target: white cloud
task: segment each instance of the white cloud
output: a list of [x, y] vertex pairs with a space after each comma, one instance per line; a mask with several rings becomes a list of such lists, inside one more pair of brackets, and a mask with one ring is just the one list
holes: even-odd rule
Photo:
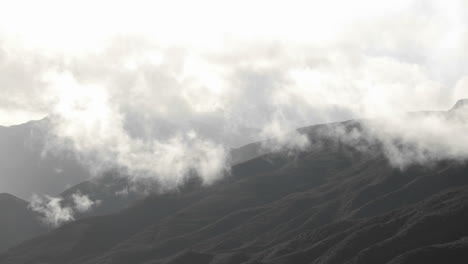
[[305, 150], [310, 147], [310, 142], [306, 135], [300, 133], [286, 126], [286, 121], [280, 117], [276, 117], [272, 122], [264, 127], [261, 134], [261, 135], [268, 140], [262, 142], [265, 149], [271, 151], [279, 151], [283, 149], [294, 150]]
[[[227, 166], [227, 149], [257, 140], [269, 139], [269, 148], [293, 147], [302, 149], [310, 146], [305, 137], [294, 132], [295, 128], [312, 124], [354, 118], [373, 118], [389, 125], [389, 130], [375, 135], [385, 141], [388, 132], [428, 148], [433, 148], [452, 156], [462, 152], [433, 143], [452, 132], [458, 135], [459, 129], [439, 121], [424, 120], [405, 125], [409, 120], [400, 117], [402, 112], [426, 109], [447, 109], [461, 96], [465, 96], [468, 60], [465, 48], [468, 40], [466, 15], [461, 1], [394, 1], [386, 3], [371, 1], [287, 1], [275, 3], [260, 1], [223, 4], [209, 0], [194, 3], [185, 1], [136, 5], [132, 2], [112, 3], [112, 12], [108, 12], [108, 5], [86, 1], [71, 7], [54, 1], [46, 1], [56, 7], [54, 14], [49, 14], [44, 3], [26, 10], [31, 20], [19, 22], [14, 12], [2, 11], [0, 25], [18, 25], [15, 29], [4, 26], [2, 32], [0, 66], [7, 74], [0, 78], [0, 86], [7, 88], [0, 98], [2, 109], [46, 113], [50, 115], [54, 124], [49, 147], [54, 150], [72, 149], [81, 160], [96, 170], [117, 166], [138, 177], [156, 179], [169, 189], [184, 181], [195, 172], [207, 184], [220, 177]], [[420, 142], [416, 136], [419, 127], [432, 131], [438, 121], [440, 137], [429, 136]], [[397, 155], [390, 145], [387, 150], [388, 156]], [[21, 4], [15, 4], [10, 8], [22, 10]], [[80, 19], [85, 11], [87, 20]], [[103, 12], [109, 16], [102, 20]], [[397, 128], [406, 127], [409, 132]]]
[[59, 198], [47, 196], [43, 196], [43, 197], [34, 194], [29, 205], [30, 209], [42, 215], [42, 221], [48, 225], [55, 227], [65, 222], [74, 220], [73, 213], [73, 209], [69, 207], [62, 207], [61, 203], [63, 198]]
[[92, 201], [87, 195], [83, 195], [79, 192], [72, 194], [72, 198], [75, 210], [81, 213], [89, 211], [93, 206], [96, 206], [100, 204], [100, 201]]
[[47, 195], [41, 196], [37, 195], [33, 195], [30, 202], [29, 207], [32, 211], [36, 212], [41, 215], [41, 220], [46, 224], [50, 226], [55, 227], [59, 226], [64, 223], [75, 220], [75, 213], [82, 213], [86, 212], [90, 210], [94, 207], [99, 205], [101, 201], [92, 201], [87, 195], [83, 195], [79, 192], [72, 194], [70, 204], [64, 201], [63, 197], [52, 197]]

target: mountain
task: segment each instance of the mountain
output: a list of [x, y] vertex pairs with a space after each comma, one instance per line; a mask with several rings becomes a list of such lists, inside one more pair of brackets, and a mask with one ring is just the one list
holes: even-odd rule
[[254, 143], [248, 144], [239, 148], [237, 148], [231, 149], [230, 153], [231, 159], [231, 163], [234, 165], [242, 163], [260, 156], [267, 153], [268, 151], [263, 148], [261, 142], [256, 142]]
[[[73, 216], [74, 219], [81, 219], [86, 217], [103, 215], [117, 212], [127, 207], [143, 197], [137, 193], [131, 192], [123, 194], [122, 190], [128, 188], [128, 181], [124, 178], [113, 172], [108, 172], [101, 177], [83, 182], [68, 189], [59, 195], [62, 200], [59, 204], [63, 207], [74, 207], [73, 195], [79, 194], [87, 196], [91, 201], [95, 201], [97, 204], [87, 211], [74, 211]], [[52, 226], [43, 221], [45, 216], [39, 212], [34, 212], [30, 206], [29, 202], [7, 193], [0, 193], [0, 213], [0, 232], [0, 253], [8, 248], [46, 232], [52, 230]]]
[[161, 194], [153, 194], [116, 213], [84, 218], [64, 225], [50, 232], [20, 244], [0, 255], [0, 263], [11, 264], [41, 263], [58, 264], [225, 264], [307, 264], [347, 264], [385, 263], [389, 264], [448, 263], [468, 263], [468, 163], [457, 160], [440, 160], [429, 165], [412, 165], [403, 170], [393, 167], [382, 152], [379, 142], [362, 138], [356, 143], [367, 151], [357, 150], [333, 135], [332, 131], [360, 131], [364, 129], [359, 120], [306, 127], [298, 131], [307, 135], [315, 147], [304, 151], [267, 153], [233, 167], [230, 175], [208, 187], [194, 180], [179, 190]]
[[[62, 199], [61, 204], [64, 207], [72, 207], [74, 204], [73, 196], [78, 194], [98, 203], [91, 210], [83, 212], [75, 212], [74, 218], [79, 219], [87, 217], [114, 213], [123, 209], [129, 206], [148, 195], [148, 192], [157, 192], [157, 183], [150, 181], [145, 182], [139, 181], [129, 181], [128, 175], [124, 175], [122, 171], [116, 170], [107, 170], [97, 177], [93, 177], [69, 188], [64, 191], [57, 196]], [[231, 164], [238, 164], [259, 156], [266, 152], [261, 143], [253, 143], [242, 147], [231, 150]], [[149, 185], [155, 185], [152, 187]]]
[[[46, 118], [41, 120], [29, 122], [21, 125], [6, 127], [0, 126], [0, 179], [0, 192], [7, 191], [26, 199], [30, 198], [33, 193], [50, 195], [62, 198], [61, 206], [70, 206], [73, 202], [73, 194], [85, 195], [93, 201], [97, 201], [98, 205], [86, 212], [75, 212], [74, 217], [76, 219], [114, 213], [127, 207], [142, 198], [142, 193], [130, 190], [128, 180], [118, 171], [106, 171], [100, 177], [90, 178], [87, 170], [71, 155], [56, 155], [52, 153], [43, 156], [43, 151], [47, 144], [47, 131], [50, 127], [50, 119]], [[8, 194], [0, 194], [0, 209], [5, 213], [0, 218], [0, 251], [32, 237], [50, 228], [40, 222], [41, 215], [33, 213], [28, 207], [28, 202]], [[260, 155], [260, 144], [252, 144], [233, 150], [233, 163], [242, 162]]]
[[2, 212], [0, 215], [0, 252], [11, 246], [35, 236], [46, 231], [46, 228], [40, 223], [38, 215], [32, 212], [28, 208], [28, 202], [25, 201], [10, 194], [4, 193], [0, 193], [0, 211]]
[[103, 215], [117, 212], [125, 208], [144, 197], [144, 194], [130, 189], [139, 187], [131, 184], [125, 176], [123, 176], [120, 172], [110, 170], [98, 177], [92, 178], [67, 189], [58, 196], [63, 199], [61, 203], [62, 206], [74, 206], [74, 201], [73, 196], [78, 194], [82, 196], [85, 196], [97, 204], [94, 207], [87, 211], [81, 212], [75, 212], [75, 219], [85, 218], [91, 216]]
[[464, 109], [468, 107], [468, 99], [461, 99], [456, 102], [456, 103], [450, 111], [454, 111], [460, 109]]
[[58, 194], [68, 187], [76, 184], [85, 180], [89, 177], [88, 171], [70, 155], [55, 155], [51, 153], [45, 156], [43, 152], [48, 142], [45, 135], [50, 124], [48, 118], [42, 120], [29, 122], [21, 125], [6, 127], [0, 127], [0, 169], [0, 192], [8, 192], [25, 199], [29, 199], [33, 193], [54, 195]]
[[[7, 127], [0, 126], [0, 167], [0, 192], [8, 192], [25, 199], [29, 199], [32, 194], [46, 194], [54, 196], [58, 195], [66, 189], [82, 182], [88, 182], [90, 176], [89, 171], [79, 162], [74, 157], [72, 153], [65, 155], [52, 152], [44, 155], [44, 151], [49, 143], [47, 138], [47, 134], [51, 124], [48, 118], [41, 119], [43, 120], [33, 121], [19, 125]], [[259, 156], [265, 152], [259, 143], [254, 143], [238, 148], [232, 150], [232, 164], [237, 164]]]

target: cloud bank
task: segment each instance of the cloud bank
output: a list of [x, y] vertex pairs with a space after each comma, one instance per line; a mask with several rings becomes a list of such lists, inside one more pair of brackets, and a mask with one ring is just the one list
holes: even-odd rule
[[[275, 4], [262, 1], [224, 5], [211, 1], [202, 1], [196, 5], [187, 3], [145, 5], [116, 3], [112, 13], [105, 9], [106, 5], [86, 3], [72, 8], [55, 3], [60, 11], [35, 25], [35, 13], [48, 12], [40, 6], [30, 15], [32, 24], [4, 14], [1, 25], [19, 24], [15, 32], [3, 27], [0, 43], [0, 68], [7, 74], [0, 78], [2, 91], [0, 113], [30, 112], [47, 114], [52, 122], [49, 151], [71, 151], [96, 170], [118, 167], [137, 177], [155, 179], [168, 188], [173, 188], [195, 174], [208, 184], [218, 179], [229, 166], [229, 149], [254, 141], [269, 139], [266, 147], [273, 150], [310, 147], [310, 141], [293, 129], [311, 124], [358, 118], [372, 119], [367, 123], [371, 136], [384, 142], [386, 155], [396, 166], [405, 167], [407, 162], [432, 160], [434, 155], [443, 158], [466, 158], [464, 125], [454, 125], [443, 119], [427, 117], [416, 120], [403, 114], [408, 111], [449, 109], [457, 99], [468, 96], [468, 55], [465, 51], [468, 41], [465, 1], [396, 1], [388, 4], [371, 1], [330, 1], [325, 4], [291, 1]], [[416, 146], [417, 152], [399, 152], [395, 138]], [[87, 11], [88, 20], [74, 19]], [[63, 27], [49, 27], [58, 21]], [[90, 32], [82, 33], [84, 27], [90, 28]], [[102, 13], [108, 13], [107, 19], [102, 19]]]
[[403, 170], [412, 165], [422, 165], [431, 167], [441, 161], [448, 160], [464, 162], [468, 159], [467, 145], [468, 141], [468, 107], [462, 106], [446, 111], [434, 111], [414, 112], [395, 114], [385, 118], [363, 119], [355, 121], [335, 124], [331, 127], [326, 126], [319, 130], [317, 137], [331, 139], [335, 143], [339, 142], [361, 152], [376, 155], [382, 155], [395, 167]]

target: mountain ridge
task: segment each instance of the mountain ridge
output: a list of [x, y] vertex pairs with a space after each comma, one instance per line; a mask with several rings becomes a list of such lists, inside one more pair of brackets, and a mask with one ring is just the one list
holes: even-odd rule
[[452, 263], [467, 263], [468, 255], [461, 252], [468, 247], [468, 228], [464, 224], [468, 219], [468, 163], [459, 160], [441, 159], [428, 166], [421, 164], [410, 165], [403, 170], [392, 166], [376, 142], [363, 137], [356, 143], [371, 151], [365, 152], [356, 149], [340, 137], [335, 137], [333, 131], [363, 131], [361, 120], [349, 121], [315, 125], [297, 129], [301, 133], [306, 135], [315, 147], [299, 151], [261, 152], [262, 143], [250, 143], [248, 152], [251, 157], [233, 167], [230, 175], [210, 186], [204, 186], [196, 180], [176, 191], [160, 194], [153, 194], [143, 199], [137, 199], [123, 210], [106, 215], [85, 217], [14, 247], [0, 255], [0, 262], [7, 264], [45, 263], [56, 264], [223, 264], [264, 264], [311, 263], [315, 264], [410, 263], [439, 263], [430, 260], [448, 260]]
[[[403, 171], [391, 167], [383, 155], [361, 153], [344, 144], [317, 131], [331, 129], [340, 124], [330, 124], [309, 127], [305, 129], [311, 139], [327, 141], [320, 150], [310, 150], [296, 153], [292, 158], [290, 153], [269, 153], [235, 166], [233, 170], [233, 175], [210, 187], [198, 187], [179, 192], [151, 196], [116, 214], [88, 218], [67, 224], [48, 234], [17, 246], [0, 256], [0, 261], [10, 264], [33, 263], [38, 260], [49, 263], [121, 264], [132, 263], [198, 263], [202, 264], [229, 263], [260, 263], [269, 264], [292, 263], [377, 263], [404, 262], [403, 254], [419, 259], [421, 254], [412, 252], [419, 246], [429, 246], [442, 243], [460, 243], [459, 236], [447, 233], [440, 238], [426, 238], [424, 244], [414, 243], [396, 250], [390, 243], [385, 251], [398, 253], [381, 255], [381, 249], [373, 247], [390, 236], [405, 241], [419, 241], [414, 237], [403, 235], [407, 226], [415, 226], [408, 235], [425, 225], [427, 219], [448, 200], [453, 199], [460, 201], [444, 211], [438, 211], [444, 218], [453, 213], [458, 218], [447, 218], [465, 220], [464, 212], [468, 180], [465, 176], [468, 171], [468, 165], [453, 161], [442, 161], [432, 168], [415, 165]], [[438, 222], [433, 222], [432, 229], [445, 234]], [[341, 124], [354, 127], [360, 124], [355, 121]], [[372, 243], [364, 242], [373, 237]], [[52, 251], [47, 245], [55, 245]]]
[[451, 111], [462, 108], [464, 108], [468, 107], [468, 98], [464, 98], [466, 99], [459, 99], [452, 108]]

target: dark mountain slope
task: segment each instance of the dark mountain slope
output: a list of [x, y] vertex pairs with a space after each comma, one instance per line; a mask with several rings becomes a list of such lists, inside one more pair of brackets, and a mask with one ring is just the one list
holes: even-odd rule
[[442, 244], [432, 245], [416, 249], [404, 254], [397, 258], [391, 261], [390, 264], [396, 264], [425, 263], [429, 264], [442, 263], [461, 264], [466, 263], [466, 259], [468, 259], [468, 236], [455, 241]]
[[[72, 154], [56, 156], [52, 153], [44, 156], [42, 152], [47, 144], [47, 131], [50, 125], [49, 118], [37, 121], [33, 121], [20, 125], [8, 127], [0, 126], [0, 181], [0, 190], [7, 190], [26, 198], [30, 198], [33, 193], [50, 195], [55, 196], [67, 186], [83, 180], [88, 179], [63, 191], [59, 196], [63, 199], [62, 206], [73, 206], [73, 194], [87, 195], [92, 201], [98, 201], [98, 205], [85, 212], [75, 212], [74, 217], [76, 219], [113, 213], [122, 210], [138, 200], [143, 198], [146, 193], [140, 192], [141, 187], [148, 190], [148, 186], [137, 186], [143, 183], [130, 183], [127, 178], [118, 171], [108, 171], [99, 177], [89, 178], [89, 174], [79, 162], [74, 159]], [[26, 221], [32, 221], [30, 216], [34, 215], [34, 220], [38, 225], [40, 216], [31, 212], [18, 215], [13, 211], [5, 209], [3, 216], [11, 221], [19, 216], [18, 226], [4, 225], [0, 229], [0, 251], [39, 233], [23, 228], [17, 229]], [[233, 150], [235, 158], [232, 162], [236, 163], [258, 157], [262, 151], [260, 144], [252, 144]], [[23, 208], [26, 212], [27, 204], [24, 200], [18, 207]], [[38, 230], [47, 229], [45, 225]]]
[[258, 142], [254, 143], [248, 144], [239, 148], [231, 149], [230, 153], [231, 155], [231, 160], [232, 164], [237, 164], [242, 163], [260, 156], [267, 153], [267, 150], [266, 150], [262, 148], [262, 144]]
[[[256, 260], [262, 263], [341, 263], [367, 258], [377, 263], [369, 248], [376, 244], [400, 233], [407, 225], [419, 222], [410, 217], [417, 214], [426, 203], [424, 199], [454, 188], [460, 188], [457, 193], [463, 193], [468, 182], [468, 166], [449, 161], [443, 162], [432, 168], [415, 166], [403, 171], [392, 168], [382, 156], [359, 153], [335, 142], [322, 148], [292, 155], [287, 153], [269, 154], [234, 167], [232, 176], [211, 187], [191, 187], [177, 193], [153, 196], [118, 214], [81, 220], [64, 226], [49, 234], [18, 246], [1, 256], [2, 263], [101, 263], [194, 263], [186, 261], [195, 258], [201, 263], [245, 263], [235, 261]], [[397, 250], [388, 246], [385, 261], [389, 261], [420, 246], [430, 246], [432, 241], [420, 244], [413, 238], [415, 245]], [[434, 243], [449, 243], [461, 238], [448, 235], [446, 240], [434, 240]], [[444, 204], [446, 200], [434, 199], [433, 204]], [[442, 211], [447, 218], [451, 218], [449, 211]], [[458, 195], [460, 203], [464, 204], [463, 196]], [[185, 253], [180, 253], [188, 249], [192, 251]], [[382, 216], [377, 216], [387, 212], [392, 212]], [[464, 207], [456, 209], [462, 212]]]
[[[187, 202], [179, 208], [173, 208], [178, 213], [172, 212], [160, 220], [152, 218], [151, 212], [157, 212], [170, 205], [154, 203], [162, 196], [156, 196], [143, 202], [138, 206], [133, 207], [116, 215], [105, 217], [86, 219], [63, 226], [56, 231], [37, 240], [21, 245], [10, 252], [27, 250], [28, 254], [19, 253], [25, 258], [35, 259], [37, 254], [42, 255], [50, 250], [49, 245], [53, 244], [64, 245], [61, 249], [54, 248], [52, 251], [55, 256], [65, 255], [63, 256], [76, 255], [72, 251], [80, 246], [75, 244], [86, 239], [76, 236], [72, 246], [68, 247], [70, 237], [59, 235], [63, 233], [75, 233], [75, 227], [78, 231], [84, 225], [79, 223], [87, 223], [89, 230], [99, 229], [102, 219], [108, 219], [109, 234], [116, 237], [121, 231], [122, 226], [131, 227], [135, 221], [136, 231], [144, 229], [145, 225], [136, 220], [143, 217], [148, 224], [154, 224], [165, 219], [174, 218], [173, 226], [161, 232], [175, 232], [179, 234], [186, 230], [190, 230], [199, 226], [201, 227], [208, 223], [233, 211], [257, 204], [261, 205], [283, 196], [293, 191], [303, 189], [304, 180], [299, 178], [294, 181], [286, 174], [278, 174], [273, 176], [286, 184], [282, 186], [278, 185], [278, 181], [265, 186], [265, 179], [271, 176], [267, 173], [261, 173], [271, 171], [285, 164], [289, 159], [279, 155], [270, 155], [236, 166], [233, 170], [233, 175], [242, 171], [242, 175], [228, 177], [225, 181], [208, 188], [190, 188], [171, 195], [179, 198], [173, 198], [175, 203], [180, 199]], [[88, 247], [96, 243], [102, 245], [106, 250], [115, 245], [119, 241], [109, 242], [104, 235], [92, 235], [96, 232], [84, 232], [90, 236], [89, 240], [95, 241], [91, 244], [82, 244]], [[189, 215], [193, 212], [197, 214], [192, 217], [195, 219], [177, 220], [185, 215]], [[251, 177], [245, 172], [250, 171], [255, 172], [256, 177]], [[64, 239], [63, 243], [50, 241]], [[141, 208], [138, 215], [135, 212], [136, 208]], [[195, 195], [200, 198], [194, 199], [191, 195]], [[29, 249], [30, 245], [38, 249]], [[335, 165], [330, 170], [335, 171]], [[120, 226], [114, 223], [123, 223]], [[171, 222], [170, 219], [164, 222]], [[339, 164], [339, 160], [335, 162]]]
[[[407, 259], [411, 256], [415, 261], [420, 247], [437, 246], [447, 242], [460, 244], [459, 239], [465, 237], [468, 230], [463, 224], [468, 216], [467, 210], [468, 202], [468, 189], [464, 187], [443, 192], [414, 205], [380, 216], [368, 219], [361, 219], [353, 221], [339, 221], [309, 233], [305, 233], [276, 249], [275, 253], [268, 256], [266, 263], [387, 263], [400, 258]], [[442, 261], [429, 263], [459, 263]], [[404, 263], [428, 263], [424, 261], [418, 262], [401, 262]], [[466, 260], [461, 254], [459, 258]], [[286, 254], [286, 248], [290, 253]]]
[[[136, 201], [143, 198], [151, 193], [158, 192], [158, 184], [150, 180], [144, 182], [140, 181], [131, 181], [129, 175], [124, 175], [122, 171], [116, 170], [109, 170], [96, 177], [91, 178], [67, 189], [58, 196], [64, 198], [63, 207], [72, 204], [72, 196], [77, 193], [88, 196], [93, 201], [99, 201], [99, 206], [87, 212], [77, 214], [76, 217], [79, 218], [114, 213], [127, 207]], [[261, 143], [254, 143], [235, 149], [231, 150], [232, 164], [239, 164], [265, 154], [266, 150], [262, 148]], [[269, 159], [259, 163], [253, 163], [253, 167], [247, 163], [243, 166], [239, 166], [234, 169], [236, 175], [250, 174], [254, 173], [258, 170], [263, 171], [275, 168]]]
[[0, 219], [0, 252], [11, 246], [23, 241], [31, 238], [41, 233], [46, 231], [46, 228], [42, 226], [37, 215], [31, 212], [28, 208], [28, 203], [12, 195], [4, 193], [0, 193], [0, 212], [1, 210]]
[[86, 195], [91, 201], [95, 202], [95, 205], [87, 211], [83, 212], [75, 212], [75, 219], [79, 219], [87, 217], [115, 213], [126, 208], [145, 196], [143, 194], [128, 189], [132, 188], [136, 188], [139, 186], [132, 186], [130, 180], [117, 171], [111, 171], [104, 172], [101, 176], [89, 179], [66, 190], [60, 194], [61, 199], [63, 197], [62, 206], [74, 206], [73, 195]]

